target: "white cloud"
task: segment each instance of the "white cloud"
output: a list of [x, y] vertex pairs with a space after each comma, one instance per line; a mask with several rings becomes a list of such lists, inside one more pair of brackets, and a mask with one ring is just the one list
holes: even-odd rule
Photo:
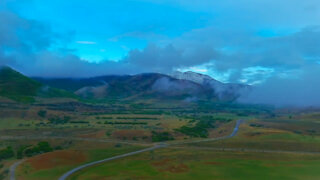
[[96, 42], [92, 41], [76, 41], [76, 43], [81, 44], [88, 44], [89, 45], [96, 44]]

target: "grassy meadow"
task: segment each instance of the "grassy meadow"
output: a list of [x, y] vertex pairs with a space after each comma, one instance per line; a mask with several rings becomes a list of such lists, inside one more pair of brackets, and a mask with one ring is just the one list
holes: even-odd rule
[[[30, 105], [6, 103], [2, 105], [0, 124], [0, 150], [10, 146], [15, 155], [0, 162], [3, 166], [0, 170], [4, 177], [8, 177], [8, 168], [22, 157], [25, 161], [16, 169], [16, 178], [24, 180], [32, 179], [47, 180], [56, 179], [69, 170], [86, 163], [126, 153], [153, 146], [158, 143], [168, 143], [169, 147], [128, 157], [89, 167], [73, 175], [70, 179], [319, 179], [320, 173], [316, 170], [320, 168], [320, 124], [318, 112], [280, 112], [268, 109], [248, 107], [242, 107], [225, 104], [171, 104], [159, 103], [156, 107], [153, 103], [145, 104], [126, 102], [110, 104], [83, 103], [65, 100], [51, 100], [50, 102]], [[218, 141], [192, 142], [231, 135], [238, 119], [243, 120], [235, 137]], [[37, 144], [43, 141], [48, 142], [52, 149], [44, 152], [37, 150]], [[191, 142], [186, 144], [174, 145], [182, 142]]]
[[175, 179], [225, 179], [229, 180], [238, 179], [282, 179], [286, 180], [297, 179], [320, 179], [320, 174], [318, 170], [320, 167], [320, 155], [303, 155], [299, 154], [265, 153], [223, 152], [219, 152], [206, 150], [180, 149], [169, 148], [141, 154], [123, 159], [110, 162], [100, 165], [88, 168], [75, 174], [69, 178], [73, 180], [77, 179], [81, 180], [98, 179]]

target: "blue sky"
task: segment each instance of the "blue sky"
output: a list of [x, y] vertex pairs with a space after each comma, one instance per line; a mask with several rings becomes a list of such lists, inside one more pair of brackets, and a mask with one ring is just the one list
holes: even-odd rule
[[273, 78], [282, 78], [292, 79], [299, 78], [299, 74], [309, 71], [310, 67], [318, 67], [320, 60], [320, 2], [316, 0], [303, 1], [299, 0], [223, 0], [121, 0], [53, 0], [3, 0], [0, 4], [0, 42], [0, 64], [10, 65], [28, 75], [35, 76], [58, 77], [78, 77], [108, 74], [133, 74], [145, 72], [152, 72], [169, 73], [176, 70], [190, 70], [210, 75], [224, 82], [238, 82], [252, 84], [258, 84]]
[[206, 19], [210, 19], [212, 15], [208, 13], [187, 11], [182, 8], [169, 5], [161, 5], [150, 2], [123, 0], [125, 1], [98, 1], [72, 0], [68, 1], [62, 0], [49, 1], [36, 0], [22, 4], [18, 3], [13, 3], [8, 7], [27, 19], [34, 19], [48, 24], [56, 31], [60, 33], [74, 33], [73, 41], [68, 44], [68, 47], [77, 50], [76, 54], [89, 61], [101, 61], [106, 59], [115, 60], [120, 60], [126, 56], [131, 49], [143, 49], [147, 44], [152, 42], [156, 43], [164, 38], [172, 38], [177, 37], [195, 28], [200, 28], [206, 25]]

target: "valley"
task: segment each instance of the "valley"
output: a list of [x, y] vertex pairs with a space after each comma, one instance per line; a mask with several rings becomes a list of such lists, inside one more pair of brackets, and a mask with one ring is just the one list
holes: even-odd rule
[[[100, 77], [95, 80], [85, 79], [81, 80], [67, 79], [43, 80], [31, 79], [19, 73], [6, 69], [5, 76], [0, 82], [0, 118], [0, 179], [46, 180], [59, 179], [66, 173], [72, 171], [64, 179], [180, 179], [194, 179], [195, 177], [203, 179], [268, 179], [278, 177], [285, 179], [318, 179], [320, 175], [318, 171], [320, 160], [320, 111], [316, 109], [278, 109], [270, 106], [239, 104], [233, 100], [238, 94], [228, 90], [221, 96], [207, 86], [194, 81], [177, 79], [163, 75], [143, 75], [120, 77]], [[31, 82], [33, 90], [22, 88]], [[92, 163], [78, 171], [71, 170]], [[101, 78], [105, 81], [99, 85]], [[12, 91], [8, 94], [9, 86]]]

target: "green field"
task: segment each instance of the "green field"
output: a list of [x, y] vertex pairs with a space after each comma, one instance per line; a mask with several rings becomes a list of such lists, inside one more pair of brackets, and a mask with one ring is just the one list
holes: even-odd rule
[[29, 180], [36, 179], [42, 180], [51, 179], [56, 179], [60, 176], [65, 172], [78, 166], [82, 164], [118, 155], [141, 149], [142, 147], [137, 146], [121, 145], [114, 144], [110, 143], [106, 143], [84, 142], [76, 142], [66, 150], [61, 150], [48, 153], [41, 155], [35, 156], [30, 158], [22, 164], [21, 164], [17, 170], [17, 179], [31, 179]]
[[70, 179], [79, 179], [83, 180], [108, 178], [111, 179], [197, 179], [279, 179], [285, 180], [298, 179], [320, 179], [320, 174], [319, 170], [320, 166], [320, 155], [277, 154], [261, 153], [223, 152], [219, 152], [204, 150], [180, 149], [164, 149], [146, 153], [120, 160], [110, 162], [94, 167], [88, 168], [73, 175]]
[[[21, 152], [25, 161], [17, 167], [16, 175], [17, 179], [26, 180], [30, 179], [49, 180], [58, 178], [67, 171], [86, 163], [126, 153], [153, 146], [157, 143], [168, 143], [169, 147], [116, 160], [86, 168], [70, 177], [70, 179], [319, 179], [320, 157], [320, 124], [318, 112], [302, 112], [284, 113], [261, 108], [241, 107], [228, 104], [191, 104], [187, 105], [163, 103], [139, 105], [133, 102], [120, 102], [112, 104], [84, 104], [80, 102], [65, 100], [51, 100], [42, 104], [3, 104], [0, 113], [0, 137], [4, 139], [0, 143], [0, 150], [11, 146], [16, 156], [7, 159], [3, 159], [0, 163], [4, 165], [0, 170], [0, 174], [8, 176], [7, 171], [11, 164], [17, 161], [19, 149], [26, 146]], [[53, 152], [38, 152], [29, 157], [26, 150], [34, 149], [40, 141], [48, 141], [53, 148]], [[217, 141], [197, 142], [203, 140], [208, 140], [230, 135], [239, 119], [243, 120], [238, 132], [234, 137]], [[187, 144], [174, 145], [182, 142]], [[128, 146], [124, 143], [134, 143]]]

